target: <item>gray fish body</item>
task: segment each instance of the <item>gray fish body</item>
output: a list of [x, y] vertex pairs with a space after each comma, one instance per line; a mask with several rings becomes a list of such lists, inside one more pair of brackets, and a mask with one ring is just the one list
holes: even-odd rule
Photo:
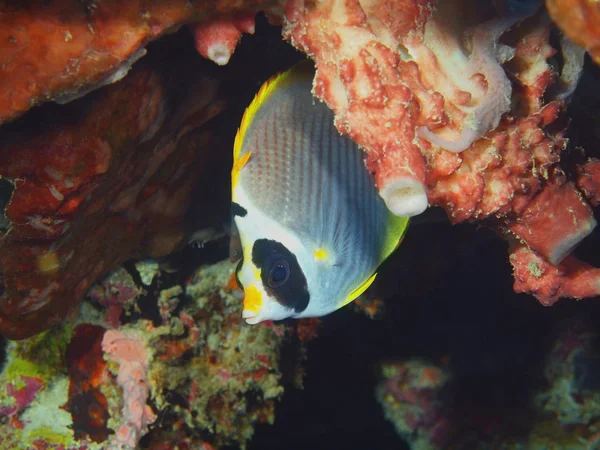
[[[257, 112], [244, 137], [241, 155], [251, 151], [251, 157], [240, 174], [239, 185], [252, 201], [252, 206], [279, 223], [308, 245], [325, 248], [331, 256], [331, 266], [336, 270], [327, 270], [311, 287], [326, 292], [335, 287], [345, 287], [346, 295], [365, 281], [365, 277], [373, 273], [381, 262], [387, 238], [386, 229], [389, 222], [389, 213], [364, 163], [361, 149], [348, 137], [340, 134], [335, 128], [333, 114], [323, 103], [315, 102], [311, 94], [311, 80], [307, 77], [275, 91]], [[340, 298], [330, 298], [330, 302], [339, 302]]]

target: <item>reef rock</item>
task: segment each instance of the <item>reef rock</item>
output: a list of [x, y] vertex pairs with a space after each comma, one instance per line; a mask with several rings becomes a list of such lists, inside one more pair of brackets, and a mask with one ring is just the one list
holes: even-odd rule
[[202, 125], [221, 111], [224, 104], [216, 97], [219, 83], [203, 75], [197, 60], [178, 61], [161, 53], [160, 58], [165, 65], [149, 60], [136, 67], [124, 80], [68, 105], [45, 108], [2, 128], [0, 142], [0, 173], [5, 183], [10, 182], [12, 194], [5, 205], [0, 257], [3, 291], [0, 301], [0, 333], [10, 338], [24, 338], [59, 322], [77, 305], [92, 283], [125, 260], [138, 256], [161, 256], [171, 253], [185, 238], [181, 222], [188, 209], [190, 191], [199, 178], [210, 172], [210, 157], [205, 157], [212, 136]]

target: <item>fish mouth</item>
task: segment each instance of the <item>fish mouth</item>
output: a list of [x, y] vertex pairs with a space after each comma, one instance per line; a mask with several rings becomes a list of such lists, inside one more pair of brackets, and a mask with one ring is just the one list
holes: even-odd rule
[[253, 312], [248, 310], [244, 310], [242, 313], [242, 317], [246, 322], [247, 323], [251, 325], [255, 325], [261, 321], [257, 314]]

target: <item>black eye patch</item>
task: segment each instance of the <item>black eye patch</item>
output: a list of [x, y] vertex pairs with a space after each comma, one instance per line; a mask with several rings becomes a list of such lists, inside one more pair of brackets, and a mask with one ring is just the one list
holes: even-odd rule
[[266, 292], [277, 300], [281, 305], [291, 308], [296, 312], [303, 312], [308, 305], [310, 297], [305, 276], [294, 254], [289, 251], [284, 245], [274, 240], [258, 239], [254, 244], [252, 250], [252, 262], [261, 269], [261, 280]]

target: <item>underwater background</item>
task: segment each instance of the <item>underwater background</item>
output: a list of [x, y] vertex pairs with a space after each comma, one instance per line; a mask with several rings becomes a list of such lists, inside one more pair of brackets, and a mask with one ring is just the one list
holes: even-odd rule
[[[383, 264], [375, 284], [355, 302], [325, 317], [248, 326], [241, 318], [242, 293], [232, 278], [235, 266], [230, 260], [231, 149], [243, 112], [265, 80], [305, 57], [281, 38], [281, 29], [258, 15], [255, 34], [243, 38], [226, 66], [218, 67], [197, 54], [186, 27], [148, 44], [147, 53], [123, 80], [64, 104], [46, 103], [1, 126], [0, 139], [7, 148], [29, 148], [29, 140], [65, 137], [56, 129], [80, 129], [89, 146], [102, 123], [110, 124], [109, 143], [128, 140], [133, 127], [126, 94], [134, 92], [135, 102], [155, 104], [162, 87], [139, 87], [160, 78], [174, 92], [165, 102], [166, 131], [138, 138], [157, 149], [171, 145], [184, 149], [160, 159], [161, 166], [140, 197], [151, 198], [165, 186], [162, 200], [137, 209], [144, 234], [126, 222], [135, 208], [126, 206], [128, 197], [101, 186], [97, 204], [71, 224], [73, 237], [51, 249], [59, 253], [65, 248], [83, 255], [74, 265], [91, 267], [83, 276], [75, 266], [63, 270], [70, 283], [61, 291], [56, 281], [57, 296], [81, 295], [81, 308], [69, 309], [67, 300], [35, 317], [37, 307], [26, 304], [23, 324], [6, 326], [6, 337], [0, 336], [0, 449], [174, 448], [271, 450], [280, 449], [600, 449], [600, 305], [596, 299], [566, 299], [546, 308], [531, 295], [515, 293], [506, 242], [496, 232], [473, 223], [451, 224], [443, 210], [433, 207], [414, 219], [400, 248]], [[585, 148], [589, 157], [599, 156], [600, 68], [586, 55], [583, 75], [567, 109], [569, 146], [560, 162], [566, 167], [577, 165], [579, 147]], [[121, 153], [110, 160], [121, 164], [111, 181], [143, 179], [152, 167], [149, 150], [139, 157]], [[573, 253], [593, 267], [600, 267], [600, 238], [595, 231]], [[5, 211], [19, 186], [15, 177], [1, 172], [0, 200]], [[187, 90], [200, 72], [207, 83], [219, 80], [209, 99]], [[38, 254], [33, 251], [2, 263], [14, 263], [14, 273], [22, 274]], [[205, 102], [181, 119], [175, 111], [188, 98]], [[54, 259], [36, 259], [37, 268], [46, 274], [56, 274]], [[53, 236], [59, 224], [38, 220], [37, 230]], [[170, 183], [182, 159], [191, 173]], [[22, 235], [31, 248], [48, 237]], [[109, 213], [123, 212], [124, 220], [104, 221]], [[12, 229], [6, 213], [2, 226], [3, 235]], [[113, 104], [107, 89], [122, 89]], [[44, 163], [46, 146], [35, 147]], [[64, 142], [64, 149], [75, 148], [78, 140]], [[15, 168], [0, 156], [0, 168]], [[113, 258], [106, 249], [123, 249]], [[19, 253], [9, 244], [0, 251]], [[96, 182], [93, 175], [82, 186]], [[89, 165], [102, 166], [100, 158]]]

